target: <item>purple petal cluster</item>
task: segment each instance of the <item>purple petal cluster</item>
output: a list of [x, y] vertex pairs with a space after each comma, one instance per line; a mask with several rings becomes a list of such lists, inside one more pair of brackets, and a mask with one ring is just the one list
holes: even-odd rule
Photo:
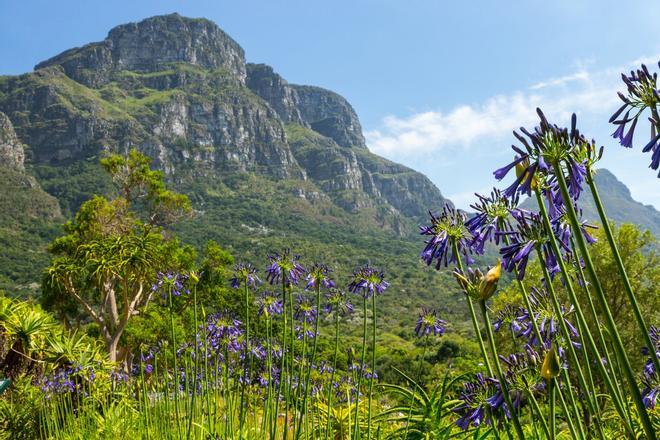
[[364, 298], [368, 298], [374, 295], [381, 295], [389, 286], [389, 282], [384, 281], [384, 272], [367, 264], [362, 267], [354, 271], [352, 280], [348, 287], [349, 292], [357, 294], [361, 294]]
[[190, 291], [187, 285], [189, 279], [189, 275], [180, 273], [170, 272], [158, 272], [156, 281], [152, 286], [152, 291], [157, 291], [162, 290], [165, 294], [170, 293], [175, 296], [180, 296], [183, 294], [189, 295]]
[[508, 410], [503, 398], [501, 398], [500, 385], [498, 380], [493, 378], [487, 377], [480, 373], [477, 373], [473, 381], [464, 383], [459, 399], [463, 402], [453, 410], [460, 418], [455, 422], [463, 431], [468, 430], [472, 425], [476, 428], [482, 425], [492, 425], [494, 421], [501, 420], [505, 417], [508, 417]]
[[512, 229], [510, 221], [510, 211], [518, 205], [518, 198], [517, 194], [510, 198], [502, 195], [501, 191], [494, 188], [488, 197], [474, 193], [479, 201], [469, 206], [477, 213], [465, 222], [465, 226], [472, 236], [470, 243], [470, 248], [477, 254], [483, 254], [485, 243], [493, 241], [498, 246], [502, 236]]
[[271, 316], [280, 315], [283, 313], [283, 303], [277, 294], [270, 291], [265, 291], [259, 299], [258, 301], [259, 309], [258, 314], [267, 318], [267, 319], [273, 317]]
[[328, 289], [335, 287], [335, 283], [330, 277], [332, 270], [327, 266], [323, 264], [315, 263], [309, 271], [306, 279], [307, 283], [306, 289], [312, 289], [318, 286]]
[[439, 318], [436, 310], [431, 310], [424, 307], [420, 314], [415, 327], [415, 332], [418, 337], [426, 336], [432, 333], [435, 335], [443, 335], [447, 324], [447, 322]]
[[341, 315], [345, 315], [353, 312], [354, 308], [346, 292], [340, 289], [332, 288], [330, 292], [325, 295], [326, 301], [325, 305], [323, 307], [323, 311], [328, 314], [334, 311], [335, 312]]
[[446, 268], [450, 262], [451, 263], [458, 261], [459, 255], [455, 255], [454, 248], [455, 243], [459, 253], [465, 256], [467, 264], [471, 264], [472, 260], [469, 255], [472, 236], [465, 225], [466, 217], [464, 213], [457, 210], [447, 202], [443, 207], [442, 211], [438, 216], [429, 211], [431, 219], [431, 226], [420, 226], [420, 234], [429, 237], [425, 242], [426, 245], [420, 256], [429, 266], [435, 262], [435, 267], [438, 271], [443, 264]]
[[652, 152], [650, 168], [657, 171], [660, 166], [660, 133], [657, 129], [660, 124], [657, 108], [660, 103], [660, 92], [657, 87], [657, 73], [651, 74], [646, 66], [642, 64], [640, 69], [633, 71], [628, 75], [622, 73], [622, 79], [627, 88], [627, 95], [617, 93], [623, 103], [611, 117], [609, 121], [617, 127], [612, 136], [619, 140], [620, 144], [627, 148], [633, 148], [633, 139], [636, 127], [643, 113], [649, 109], [648, 119], [651, 124], [651, 134], [650, 139], [644, 147], [643, 152]]
[[237, 289], [242, 285], [245, 285], [254, 289], [256, 289], [261, 282], [261, 281], [257, 274], [257, 270], [251, 264], [247, 263], [240, 263], [234, 266], [234, 273], [230, 281], [232, 288]]
[[267, 281], [271, 284], [275, 284], [283, 281], [286, 286], [297, 285], [301, 277], [305, 274], [306, 270], [299, 262], [300, 256], [298, 255], [292, 255], [290, 250], [286, 249], [281, 253], [274, 253], [268, 257], [270, 262], [266, 269], [267, 277]]

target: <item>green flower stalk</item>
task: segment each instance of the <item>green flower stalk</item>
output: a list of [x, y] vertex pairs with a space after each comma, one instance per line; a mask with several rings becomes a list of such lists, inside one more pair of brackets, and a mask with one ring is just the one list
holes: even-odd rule
[[[649, 335], [648, 327], [645, 322], [632, 287], [614, 238], [613, 233], [593, 178], [593, 170], [589, 163], [586, 167], [586, 181], [589, 187], [594, 200], [608, 243], [610, 247], [622, 281], [636, 321], [640, 331], [644, 338], [645, 343], [647, 347], [654, 347]], [[656, 371], [660, 371], [660, 362], [655, 350], [650, 350], [651, 354], [650, 356]]]
[[614, 348], [621, 363], [623, 372], [628, 382], [630, 390], [645, 432], [649, 439], [655, 439], [655, 431], [652, 425], [648, 414], [645, 408], [637, 382], [617, 328], [606, 300], [605, 295], [597, 275], [583, 236], [580, 232], [580, 226], [574, 206], [569, 194], [564, 175], [559, 163], [552, 164], [558, 182], [562, 197], [566, 206], [568, 216], [577, 242], [589, 276], [596, 292], [596, 296], [605, 316], [605, 321], [608, 329], [613, 339]]

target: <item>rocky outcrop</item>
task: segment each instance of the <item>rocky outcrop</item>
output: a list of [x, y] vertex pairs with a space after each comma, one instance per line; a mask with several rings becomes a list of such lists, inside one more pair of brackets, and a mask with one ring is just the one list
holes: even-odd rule
[[343, 147], [354, 147], [367, 148], [358, 117], [351, 105], [341, 96], [328, 90], [319, 87], [294, 85], [292, 87], [296, 92], [298, 99], [297, 105], [304, 122], [317, 132], [332, 139], [339, 145]]
[[0, 165], [12, 168], [18, 170], [24, 170], [24, 149], [23, 145], [18, 139], [16, 135], [12, 124], [8, 117], [4, 113], [0, 112]]
[[122, 152], [135, 147], [149, 154], [172, 182], [202, 187], [237, 173], [255, 173], [271, 178], [305, 181], [305, 197], [311, 204], [316, 200], [331, 200], [346, 211], [355, 212], [365, 208], [383, 213], [399, 227], [411, 219], [423, 216], [427, 209], [440, 207], [443, 199], [439, 191], [421, 174], [368, 153], [359, 120], [352, 106], [340, 95], [318, 87], [291, 85], [266, 64], [245, 64], [243, 49], [212, 22], [202, 19], [188, 19], [174, 13], [112, 28], [105, 40], [67, 51], [37, 65], [35, 72], [15, 77], [0, 77], [0, 109], [11, 119], [17, 135], [28, 147], [25, 154], [33, 164], [66, 167], [79, 161], [95, 158], [107, 150]]
[[113, 72], [123, 70], [142, 72], [154, 72], [165, 69], [173, 63], [185, 63], [209, 69], [224, 69], [244, 83], [246, 75], [244, 50], [215, 24], [209, 20], [184, 18], [177, 14], [149, 18], [137, 23], [130, 23], [113, 28], [104, 41], [69, 50], [37, 65], [35, 69], [56, 65], [61, 65], [68, 76], [81, 83], [91, 87], [98, 87], [109, 82]]
[[294, 88], [289, 85], [281, 76], [274, 72], [273, 68], [264, 64], [253, 64], [249, 63], [247, 66], [247, 86], [255, 93], [267, 102], [277, 113], [282, 120], [287, 123], [297, 123], [305, 126], [306, 124], [298, 108], [298, 95]]

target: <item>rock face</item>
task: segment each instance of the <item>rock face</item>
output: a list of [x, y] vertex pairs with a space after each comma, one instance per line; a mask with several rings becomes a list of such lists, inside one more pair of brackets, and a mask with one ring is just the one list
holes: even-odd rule
[[104, 41], [69, 50], [37, 65], [35, 70], [54, 65], [61, 65], [69, 77], [83, 84], [96, 88], [109, 80], [113, 72], [123, 70], [142, 72], [154, 72], [165, 69], [173, 63], [185, 63], [209, 69], [225, 69], [242, 82], [245, 82], [246, 73], [244, 51], [238, 44], [213, 23], [209, 20], [184, 18], [177, 14], [149, 18], [138, 23], [122, 24], [112, 29]]
[[403, 219], [413, 220], [425, 215], [428, 208], [437, 209], [444, 201], [438, 189], [419, 173], [371, 154], [366, 147], [359, 120], [352, 106], [340, 95], [322, 88], [289, 84], [269, 66], [262, 64], [246, 64], [243, 49], [213, 23], [204, 19], [191, 19], [172, 14], [112, 28], [105, 40], [67, 51], [37, 65], [34, 72], [14, 77], [0, 77], [0, 108], [11, 120], [19, 139], [28, 146], [26, 152], [29, 161], [37, 166], [69, 167], [108, 151], [122, 152], [135, 147], [149, 154], [174, 183], [213, 187], [218, 182], [236, 173], [254, 173], [270, 178], [305, 182], [307, 190], [300, 193], [310, 203], [319, 200], [331, 200], [350, 214], [366, 209], [387, 214], [393, 229], [400, 229]]
[[304, 121], [310, 125], [312, 129], [325, 136], [331, 138], [341, 146], [346, 147], [356, 147], [367, 148], [359, 120], [352, 106], [341, 96], [328, 90], [318, 87], [297, 85], [293, 87], [298, 96], [300, 111]]
[[18, 170], [24, 170], [24, 150], [23, 146], [18, 139], [16, 135], [12, 124], [8, 117], [4, 113], [0, 112], [0, 165], [12, 168]]

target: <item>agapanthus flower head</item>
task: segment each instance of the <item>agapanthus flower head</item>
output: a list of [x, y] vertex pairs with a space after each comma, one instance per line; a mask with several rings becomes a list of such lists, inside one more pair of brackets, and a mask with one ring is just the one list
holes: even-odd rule
[[[635, 71], [631, 71], [629, 75], [622, 74], [623, 81], [627, 88], [627, 94], [617, 93], [623, 103], [608, 121], [618, 127], [611, 136], [618, 139], [621, 145], [627, 148], [632, 148], [635, 129], [642, 115], [646, 113], [651, 124], [650, 137], [642, 152], [652, 152], [652, 158], [650, 168], [657, 170], [660, 165], [660, 132], [656, 129], [660, 124], [658, 113], [658, 107], [660, 103], [660, 92], [657, 87], [657, 73], [651, 74], [646, 66], [642, 64], [641, 68]], [[625, 127], [630, 123], [627, 133]]]
[[485, 243], [493, 241], [498, 245], [503, 234], [512, 229], [510, 222], [510, 210], [516, 207], [518, 203], [518, 195], [514, 193], [513, 197], [505, 197], [498, 189], [494, 188], [488, 197], [475, 193], [478, 201], [469, 206], [475, 210], [476, 214], [465, 222], [465, 226], [472, 236], [470, 246], [473, 251], [478, 254], [483, 254]]
[[240, 353], [242, 350], [242, 338], [243, 333], [242, 326], [242, 322], [232, 316], [228, 310], [223, 312], [217, 313], [208, 316], [205, 326], [207, 340], [209, 347], [215, 350], [225, 350], [235, 353]]
[[434, 310], [423, 308], [416, 323], [415, 332], [419, 337], [430, 335], [432, 333], [435, 335], [443, 335], [447, 324], [447, 322], [439, 318], [436, 310]]
[[[655, 409], [657, 401], [660, 396], [660, 372], [655, 371], [653, 360], [649, 358], [646, 363], [642, 375], [642, 384], [643, 388], [642, 393], [642, 399], [644, 404], [647, 409], [651, 410]], [[656, 351], [656, 355], [660, 358], [660, 328], [652, 325], [649, 330], [649, 334], [651, 341], [654, 346], [652, 349]], [[642, 351], [643, 354], [648, 355], [652, 354], [649, 347], [644, 347]]]
[[281, 315], [283, 312], [283, 303], [279, 295], [273, 292], [269, 291], [265, 291], [258, 300], [259, 310], [258, 312], [260, 316], [264, 316], [265, 318], [269, 319], [276, 315]]
[[[652, 325], [649, 329], [649, 336], [654, 347], [652, 348], [655, 350], [657, 358], [660, 358], [660, 328]], [[658, 376], [654, 366], [653, 359], [649, 357], [644, 367], [644, 374], [650, 377]], [[651, 355], [651, 350], [647, 347], [643, 347], [641, 351], [643, 355], [649, 356]]]
[[431, 265], [435, 260], [435, 268], [439, 270], [443, 264], [446, 268], [449, 263], [457, 262], [461, 255], [456, 255], [454, 249], [454, 243], [458, 249], [458, 252], [464, 256], [468, 264], [472, 263], [470, 256], [470, 243], [472, 236], [465, 225], [466, 219], [466, 214], [457, 210], [451, 205], [446, 203], [443, 207], [442, 211], [438, 216], [430, 212], [431, 220], [431, 226], [420, 226], [420, 235], [430, 236], [425, 242], [426, 246], [420, 255], [427, 265]]
[[152, 291], [156, 292], [157, 291], [162, 290], [164, 295], [170, 293], [175, 296], [179, 296], [183, 294], [191, 294], [187, 284], [189, 277], [187, 274], [171, 272], [158, 272], [157, 275], [156, 281], [152, 286]]
[[[569, 318], [575, 310], [573, 306], [566, 307], [560, 303], [561, 317], [556, 316], [549, 294], [546, 289], [540, 289], [533, 287], [529, 293], [529, 299], [532, 310], [522, 309], [522, 312], [518, 319], [522, 327], [517, 336], [527, 339], [530, 346], [541, 346], [548, 350], [553, 341], [557, 346], [558, 352], [561, 358], [563, 355], [562, 345], [559, 343], [561, 338], [559, 320], [562, 319], [568, 330], [571, 336], [571, 341], [565, 341], [561, 340], [562, 344], [571, 343], [575, 348], [580, 348], [579, 335], [577, 329], [572, 323]], [[533, 329], [532, 320], [536, 323], [543, 340], [539, 341]]]
[[488, 269], [484, 275], [479, 269], [468, 268], [465, 273], [457, 268], [453, 271], [453, 274], [464, 293], [475, 300], [484, 301], [488, 299], [494, 294], [501, 275], [501, 263], [498, 258], [496, 265]]
[[296, 303], [294, 309], [294, 319], [300, 322], [314, 323], [318, 314], [316, 307], [309, 298], [303, 295], [298, 295]]
[[267, 276], [267, 280], [272, 284], [278, 283], [283, 281], [286, 286], [297, 285], [300, 278], [305, 274], [306, 270], [299, 262], [300, 256], [291, 254], [290, 249], [286, 249], [281, 253], [274, 253], [268, 257], [270, 262], [268, 267], [266, 268]]
[[[572, 228], [566, 214], [564, 206], [557, 210], [555, 217], [551, 219], [551, 223], [554, 235], [563, 250], [568, 254], [573, 254], [572, 243], [571, 239], [572, 235]], [[575, 206], [574, 207], [580, 222], [580, 231], [585, 240], [588, 244], [593, 244], [597, 242], [597, 239], [592, 236], [589, 232], [590, 229], [598, 229], [596, 225], [591, 224], [586, 220], [582, 218], [582, 209]]]
[[496, 313], [493, 323], [493, 331], [498, 332], [507, 326], [514, 335], [518, 335], [523, 329], [520, 322], [521, 317], [524, 316], [524, 309], [521, 307], [509, 304]]
[[328, 289], [335, 287], [335, 283], [330, 277], [332, 270], [325, 265], [326, 264], [315, 263], [311, 268], [308, 273], [306, 278], [308, 282], [306, 288], [306, 289], [310, 289], [315, 288], [318, 286]]
[[295, 326], [295, 330], [297, 339], [302, 340], [303, 338], [312, 339], [316, 337], [317, 335], [315, 331], [315, 328], [313, 324], [307, 321], [301, 321], [299, 324]]
[[551, 275], [559, 271], [556, 259], [553, 253], [546, 235], [544, 226], [540, 214], [518, 208], [511, 211], [512, 216], [515, 220], [515, 226], [514, 231], [509, 234], [510, 240], [510, 244], [500, 249], [500, 253], [504, 269], [512, 273], [516, 268], [518, 272], [518, 279], [523, 279], [530, 255], [532, 251], [538, 248], [542, 249], [545, 260]]
[[509, 417], [509, 412], [500, 391], [500, 384], [496, 379], [484, 376], [479, 372], [473, 381], [465, 383], [459, 398], [463, 402], [452, 411], [460, 415], [455, 424], [465, 431], [471, 426], [478, 427], [483, 424], [488, 425], [492, 425], [494, 421], [501, 421]]
[[251, 264], [247, 263], [237, 263], [234, 268], [234, 273], [230, 281], [233, 288], [237, 289], [242, 285], [250, 287], [256, 289], [259, 284], [261, 284], [261, 281], [257, 274], [257, 270]]
[[[516, 180], [503, 192], [507, 196], [512, 196], [517, 193], [522, 193], [530, 195], [532, 190], [541, 189], [546, 186], [546, 182], [554, 173], [553, 165], [569, 164], [568, 168], [572, 179], [571, 193], [577, 197], [581, 190], [581, 183], [584, 179], [584, 166], [593, 162], [575, 159], [586, 153], [593, 150], [593, 141], [589, 141], [576, 127], [576, 115], [572, 115], [570, 129], [549, 123], [542, 111], [537, 108], [537, 113], [540, 119], [540, 124], [531, 131], [524, 128], [520, 128], [521, 134], [514, 131], [514, 135], [522, 146], [512, 146], [515, 153], [514, 161], [494, 172], [495, 177], [500, 180], [506, 176], [511, 169], [516, 169]], [[591, 160], [597, 157], [591, 154]]]
[[323, 308], [325, 313], [329, 313], [333, 312], [338, 313], [341, 315], [345, 315], [353, 312], [354, 308], [348, 296], [345, 291], [336, 288], [332, 288], [325, 296], [326, 298], [326, 302]]
[[657, 372], [653, 371], [649, 372], [645, 370], [642, 376], [642, 400], [644, 405], [647, 409], [652, 410], [656, 408], [657, 401], [660, 396], [660, 377]]
[[542, 390], [546, 388], [539, 371], [539, 367], [542, 362], [541, 355], [532, 347], [526, 343], [524, 352], [520, 353], [514, 353], [507, 356], [500, 355], [499, 358], [505, 368], [504, 376], [513, 406], [517, 409], [521, 408], [527, 401], [527, 397], [530, 393], [534, 393]]
[[384, 281], [384, 272], [367, 264], [354, 271], [352, 280], [348, 287], [349, 292], [360, 294], [365, 298], [371, 297], [373, 295], [381, 295], [389, 286], [389, 282]]

